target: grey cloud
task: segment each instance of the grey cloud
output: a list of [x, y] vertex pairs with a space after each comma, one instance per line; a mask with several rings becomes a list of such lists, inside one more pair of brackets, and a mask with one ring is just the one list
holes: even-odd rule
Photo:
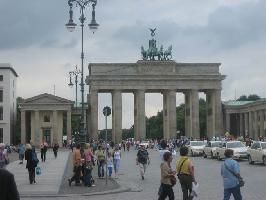
[[54, 44], [45, 42], [50, 41], [56, 42], [58, 39], [58, 35], [61, 31], [65, 31], [64, 25], [68, 18], [68, 11], [67, 2], [64, 0], [47, 0], [45, 1], [37, 0], [19, 1], [21, 0], [14, 1], [6, 0], [2, 0], [0, 4], [0, 24], [1, 30], [0, 45], [0, 49], [8, 49], [28, 47], [37, 43], [46, 43], [46, 47]]

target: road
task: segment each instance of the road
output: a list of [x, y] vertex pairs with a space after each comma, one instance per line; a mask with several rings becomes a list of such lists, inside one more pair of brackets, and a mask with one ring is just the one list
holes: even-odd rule
[[[157, 193], [160, 183], [160, 164], [159, 153], [154, 150], [150, 150], [151, 163], [148, 168], [145, 180], [141, 181], [135, 161], [136, 151], [132, 151], [123, 153], [122, 156], [120, 176], [117, 182], [124, 186], [131, 187], [134, 192], [127, 192], [115, 194], [91, 196], [89, 197], [79, 196], [75, 196], [75, 200], [83, 200], [87, 199], [96, 200], [134, 200], [138, 199], [147, 200], [158, 199]], [[214, 160], [197, 157], [193, 157], [192, 160], [195, 166], [197, 180], [200, 186], [200, 193], [197, 199], [202, 200], [219, 200], [223, 198], [223, 192], [222, 179], [220, 175], [220, 171], [221, 161]], [[250, 200], [256, 199], [257, 200], [265, 200], [266, 192], [265, 188], [266, 182], [266, 166], [258, 165], [249, 165], [247, 161], [240, 161], [241, 173], [247, 183], [242, 189], [243, 199]], [[178, 182], [174, 189], [175, 195], [177, 200], [182, 200], [182, 193]], [[58, 200], [68, 200], [73, 199], [73, 195], [69, 197], [64, 197], [52, 198]], [[173, 168], [175, 166], [175, 162], [178, 157], [177, 155], [172, 164]], [[21, 198], [24, 200], [34, 200], [34, 198]], [[36, 199], [47, 199], [47, 197], [43, 198], [37, 197]]]

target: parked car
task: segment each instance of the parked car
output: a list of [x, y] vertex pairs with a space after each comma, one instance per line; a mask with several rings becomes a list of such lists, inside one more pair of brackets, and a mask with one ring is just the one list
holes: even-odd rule
[[248, 158], [249, 164], [254, 164], [254, 162], [260, 162], [264, 164], [262, 165], [266, 165], [266, 142], [255, 141], [255, 143], [254, 141], [252, 145], [248, 150]]
[[145, 146], [146, 149], [149, 148], [149, 141], [147, 140], [146, 142], [145, 140], [143, 141], [139, 144]]
[[216, 149], [221, 146], [222, 142], [220, 141], [208, 141], [206, 145], [203, 150], [203, 154], [204, 158], [207, 158], [208, 156], [213, 159], [214, 158], [215, 158], [217, 154]]
[[204, 141], [190, 141], [188, 146], [189, 150], [189, 152], [192, 157], [196, 155], [202, 155], [203, 153], [203, 149], [205, 146], [205, 145]]
[[223, 142], [220, 148], [219, 146], [216, 150], [217, 153], [216, 154], [217, 160], [221, 160], [225, 158], [224, 153], [226, 149], [232, 149], [234, 153], [233, 156], [234, 159], [241, 159], [249, 157], [247, 152], [248, 148], [240, 141], [229, 141], [227, 142]]

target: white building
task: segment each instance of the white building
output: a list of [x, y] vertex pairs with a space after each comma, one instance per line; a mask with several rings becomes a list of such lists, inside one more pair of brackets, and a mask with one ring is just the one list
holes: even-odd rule
[[17, 106], [16, 97], [17, 99], [16, 92], [16, 79], [18, 76], [16, 72], [9, 63], [0, 63], [0, 142], [4, 142], [6, 144], [12, 144], [12, 140], [14, 142], [16, 138], [15, 139], [16, 129], [16, 104]]

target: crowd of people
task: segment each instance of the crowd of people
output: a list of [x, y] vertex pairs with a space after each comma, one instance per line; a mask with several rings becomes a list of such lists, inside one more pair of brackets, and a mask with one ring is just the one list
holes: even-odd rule
[[[129, 140], [123, 141], [119, 144], [115, 144], [111, 142], [106, 143], [100, 140], [98, 141], [92, 141], [82, 146], [79, 144], [70, 143], [69, 147], [72, 149], [73, 155], [73, 176], [67, 180], [70, 187], [74, 181], [76, 186], [81, 186], [91, 187], [95, 186], [95, 182], [93, 174], [94, 167], [99, 179], [110, 178], [118, 178], [122, 156], [121, 151], [130, 151], [130, 149], [137, 149], [136, 156], [136, 164], [139, 169], [140, 180], [144, 180], [147, 167], [150, 163], [149, 153], [146, 146], [140, 141]], [[173, 188], [179, 179], [180, 186], [183, 194], [183, 200], [192, 200], [198, 193], [192, 188], [197, 186], [197, 183], [195, 173], [195, 166], [188, 156], [188, 148], [186, 145], [189, 140], [185, 138], [180, 139], [170, 140], [151, 140], [150, 143], [157, 148], [160, 155], [161, 163], [160, 167], [161, 171], [161, 183], [158, 192], [158, 200], [162, 200], [168, 198], [171, 200], [175, 199], [175, 196]], [[242, 200], [241, 192], [240, 188], [241, 184], [240, 168], [238, 163], [232, 159], [233, 154], [232, 150], [228, 149], [224, 152], [226, 158], [221, 167], [221, 175], [224, 181], [224, 200], [229, 200], [232, 194], [236, 200]], [[26, 166], [29, 176], [29, 183], [32, 184], [36, 183], [36, 168], [39, 161], [33, 145], [20, 143], [17, 149], [19, 160], [19, 164], [23, 164], [23, 161], [26, 160]], [[10, 177], [10, 180], [14, 180], [13, 175], [4, 169], [9, 162], [8, 154], [5, 148], [4, 144], [0, 144], [0, 174], [6, 174], [4, 176]], [[40, 145], [41, 161], [45, 163], [48, 145], [44, 140]], [[171, 167], [175, 148], [179, 150], [180, 156], [176, 163], [174, 168]], [[59, 148], [59, 144], [54, 144], [52, 148], [56, 160], [57, 154]], [[14, 191], [13, 195], [18, 195], [18, 193]], [[1, 179], [0, 184], [2, 184], [3, 179]], [[226, 140], [230, 138], [222, 138]]]

